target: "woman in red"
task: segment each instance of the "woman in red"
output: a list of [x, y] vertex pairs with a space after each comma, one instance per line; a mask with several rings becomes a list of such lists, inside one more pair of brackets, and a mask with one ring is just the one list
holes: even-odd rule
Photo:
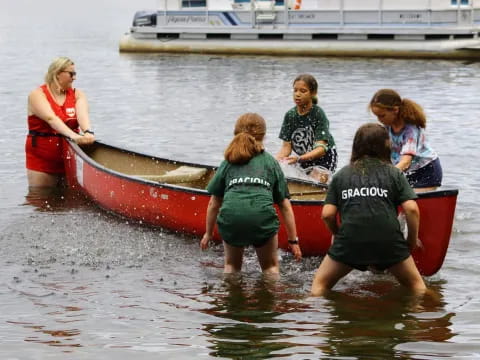
[[45, 84], [34, 90], [28, 96], [28, 125], [29, 133], [26, 140], [26, 165], [29, 188], [55, 187], [64, 173], [62, 141], [61, 137], [67, 137], [81, 145], [93, 143], [95, 139], [90, 127], [87, 99], [83, 92], [72, 87], [73, 82], [76, 78], [75, 66], [71, 60], [65, 57], [60, 57], [53, 60], [45, 77]]

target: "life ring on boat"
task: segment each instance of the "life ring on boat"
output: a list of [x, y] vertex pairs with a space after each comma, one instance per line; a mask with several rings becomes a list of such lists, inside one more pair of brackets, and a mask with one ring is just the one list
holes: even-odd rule
[[301, 4], [302, 0], [295, 0], [294, 9], [295, 10], [300, 10], [301, 8]]

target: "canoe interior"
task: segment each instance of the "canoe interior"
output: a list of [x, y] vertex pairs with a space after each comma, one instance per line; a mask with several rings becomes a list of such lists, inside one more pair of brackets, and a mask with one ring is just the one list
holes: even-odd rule
[[[159, 158], [120, 149], [102, 144], [97, 142], [94, 145], [83, 148], [84, 152], [93, 160], [105, 168], [121, 174], [127, 175], [147, 181], [184, 187], [192, 189], [205, 190], [209, 182], [212, 178], [215, 172], [216, 168], [212, 166], [188, 163]], [[319, 201], [324, 200], [326, 193], [326, 186], [318, 183], [288, 178], [288, 185], [292, 200]], [[176, 177], [177, 171], [181, 173]]]

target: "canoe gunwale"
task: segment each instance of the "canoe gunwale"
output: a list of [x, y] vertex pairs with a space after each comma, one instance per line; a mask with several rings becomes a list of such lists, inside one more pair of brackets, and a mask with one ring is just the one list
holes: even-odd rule
[[428, 198], [440, 197], [457, 196], [459, 191], [458, 190], [458, 189], [447, 187], [440, 187], [440, 188], [436, 190], [418, 193], [417, 194], [419, 199]]
[[[162, 183], [131, 175], [116, 171], [104, 166], [93, 159], [77, 144], [71, 140], [66, 139], [75, 151], [75, 153], [91, 166], [119, 178], [127, 178], [132, 181], [160, 188], [165, 188], [175, 190], [180, 190], [185, 192], [205, 195], [209, 195], [207, 191], [208, 190], [166, 183]], [[104, 147], [127, 154], [131, 154], [152, 159], [175, 164], [197, 167], [200, 166], [212, 170], [217, 169], [217, 166], [167, 159], [127, 149], [117, 147], [97, 140], [95, 143], [102, 147]], [[458, 189], [447, 187], [441, 187], [435, 190], [417, 193], [419, 199], [454, 196], [458, 196]], [[316, 206], [320, 204], [324, 204], [324, 200], [291, 199], [291, 202], [306, 205], [310, 204]], [[309, 184], [313, 183], [307, 180], [292, 178], [286, 178], [289, 180], [301, 183]], [[319, 184], [314, 185], [327, 188], [327, 185]]]
[[[195, 188], [167, 183], [163, 183], [120, 172], [104, 166], [93, 159], [76, 143], [68, 139], [66, 139], [77, 155], [81, 157], [83, 161], [87, 162], [91, 166], [95, 168], [119, 178], [127, 178], [132, 181], [160, 188], [164, 188], [191, 193], [206, 195], [209, 195], [206, 189]], [[152, 155], [114, 146], [100, 141], [95, 141], [96, 144], [102, 147], [121, 152], [121, 153], [130, 154], [164, 162], [181, 165], [197, 167], [201, 166], [210, 170], [217, 170], [217, 166], [203, 164], [162, 158]], [[313, 184], [317, 187], [327, 188], [327, 185], [315, 183], [307, 180], [294, 178], [287, 178], [288, 180], [305, 184]], [[310, 203], [313, 205], [323, 204], [324, 200], [291, 200], [292, 202], [299, 203]]]
[[[206, 190], [172, 184], [159, 182], [116, 171], [104, 166], [93, 159], [87, 154], [83, 150], [79, 145], [68, 139], [66, 139], [75, 151], [75, 153], [91, 166], [113, 176], [120, 178], [128, 178], [128, 180], [151, 186], [176, 190], [180, 190], [185, 192], [205, 195], [209, 195]], [[127, 154], [132, 154], [166, 162], [198, 167], [200, 165], [210, 170], [216, 169], [216, 167], [208, 165], [192, 163], [167, 159], [133, 151], [106, 144], [100, 141], [96, 141], [96, 144], [111, 149]]]

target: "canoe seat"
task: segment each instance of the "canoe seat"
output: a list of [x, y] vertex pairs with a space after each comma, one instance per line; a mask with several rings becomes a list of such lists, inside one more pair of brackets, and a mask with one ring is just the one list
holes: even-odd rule
[[206, 174], [207, 170], [206, 168], [202, 168], [186, 166], [181, 166], [176, 169], [169, 171], [162, 175], [136, 175], [139, 177], [152, 181], [162, 182], [175, 184], [178, 183], [183, 183], [195, 181], [199, 180]]

